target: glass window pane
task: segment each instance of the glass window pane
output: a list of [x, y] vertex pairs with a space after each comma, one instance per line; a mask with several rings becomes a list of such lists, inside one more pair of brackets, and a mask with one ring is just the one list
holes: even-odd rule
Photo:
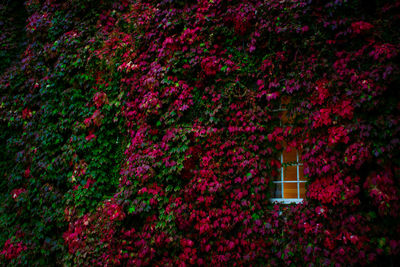
[[289, 112], [289, 111], [286, 110], [281, 112], [281, 122], [283, 125], [292, 124], [294, 123], [294, 118], [295, 118], [294, 114]]
[[288, 114], [289, 116], [288, 111], [287, 112], [286, 110], [282, 112], [281, 115], [281, 123], [284, 125], [290, 123], [289, 121]]
[[300, 198], [305, 198], [305, 183], [303, 182], [304, 183], [299, 183], [300, 187]]
[[301, 181], [305, 181], [306, 179], [304, 176], [304, 168], [302, 164], [300, 167], [299, 165], [299, 180]]
[[282, 184], [280, 183], [272, 183], [270, 188], [270, 192], [271, 198], [282, 198]]
[[282, 96], [281, 101], [281, 106], [282, 108], [286, 108], [286, 106], [290, 103], [291, 99], [291, 97], [289, 96]]
[[283, 154], [283, 163], [296, 162], [297, 162], [297, 150], [293, 149], [289, 152], [286, 152], [284, 149]]
[[298, 198], [297, 189], [297, 183], [284, 183], [284, 198]]
[[284, 168], [284, 181], [297, 181], [297, 166], [288, 166]]

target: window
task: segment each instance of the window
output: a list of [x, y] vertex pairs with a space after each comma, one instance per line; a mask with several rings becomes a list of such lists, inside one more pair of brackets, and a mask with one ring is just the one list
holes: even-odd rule
[[[302, 201], [305, 196], [305, 186], [306, 180], [304, 177], [303, 165], [301, 161], [301, 152], [295, 149], [287, 150], [286, 141], [283, 144], [283, 151], [280, 156], [281, 167], [280, 169], [279, 176], [274, 179], [270, 190], [272, 202], [293, 203], [293, 202], [298, 203]], [[281, 126], [284, 125], [292, 124], [294, 120], [294, 115], [289, 113], [286, 107], [290, 100], [290, 98], [284, 98], [278, 110], [277, 110], [280, 114], [280, 122]]]
[[300, 160], [300, 152], [294, 149], [287, 153], [286, 148], [280, 156], [281, 160], [280, 176], [275, 178], [272, 183], [271, 190], [271, 201], [273, 202], [278, 201], [276, 202], [290, 203], [294, 202], [298, 203], [302, 201], [305, 195], [305, 185], [306, 181], [304, 177], [303, 169], [303, 165]]

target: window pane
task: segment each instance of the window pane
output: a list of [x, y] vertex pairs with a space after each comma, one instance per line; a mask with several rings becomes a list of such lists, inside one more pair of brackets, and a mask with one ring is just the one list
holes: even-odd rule
[[294, 149], [293, 149], [289, 152], [283, 151], [283, 163], [293, 162], [297, 162], [297, 151]]
[[299, 179], [300, 181], [304, 181], [307, 179], [305, 178], [304, 177], [304, 168], [302, 164], [300, 167], [299, 165]]
[[294, 114], [292, 114], [288, 111], [286, 110], [281, 113], [281, 122], [283, 125], [292, 124], [294, 123], [294, 118], [295, 118]]
[[281, 101], [281, 106], [282, 108], [286, 108], [286, 106], [290, 103], [291, 97], [287, 96], [282, 96]]
[[300, 198], [305, 198], [305, 183], [301, 183], [299, 184], [300, 186]]
[[284, 181], [297, 181], [297, 166], [288, 166], [284, 168]]
[[298, 198], [297, 191], [297, 183], [284, 183], [284, 198]]
[[287, 112], [286, 110], [282, 112], [281, 115], [281, 122], [284, 126], [285, 125], [291, 122], [289, 122], [288, 114], [289, 116], [288, 111]]
[[271, 198], [282, 198], [282, 184], [280, 183], [272, 183], [270, 189]]

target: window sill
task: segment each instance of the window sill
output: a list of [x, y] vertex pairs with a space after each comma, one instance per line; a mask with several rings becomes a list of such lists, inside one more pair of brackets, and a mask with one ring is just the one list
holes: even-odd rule
[[277, 203], [290, 204], [294, 204], [292, 203], [298, 204], [302, 202], [304, 200], [302, 199], [286, 199], [276, 198], [272, 198], [269, 200], [273, 203]]

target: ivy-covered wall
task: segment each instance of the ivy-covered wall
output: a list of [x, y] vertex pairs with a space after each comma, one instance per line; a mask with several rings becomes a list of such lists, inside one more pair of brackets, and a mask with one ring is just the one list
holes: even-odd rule
[[[246, 1], [212, 0], [188, 1], [30, 0], [26, 1], [4, 1], [0, 6], [1, 173], [0, 188], [0, 260], [3, 264], [39, 266], [61, 265], [70, 266], [186, 266], [190, 265], [241, 266], [323, 266], [396, 265], [400, 254], [400, 92], [399, 58], [400, 38], [400, 1], [366, 1], [258, 0]], [[269, 201], [271, 182], [279, 173], [279, 156], [283, 149], [301, 150], [307, 184], [306, 199], [299, 205], [274, 204]], [[293, 124], [281, 126], [279, 109], [282, 99], [290, 99], [287, 109], [293, 118]]]

